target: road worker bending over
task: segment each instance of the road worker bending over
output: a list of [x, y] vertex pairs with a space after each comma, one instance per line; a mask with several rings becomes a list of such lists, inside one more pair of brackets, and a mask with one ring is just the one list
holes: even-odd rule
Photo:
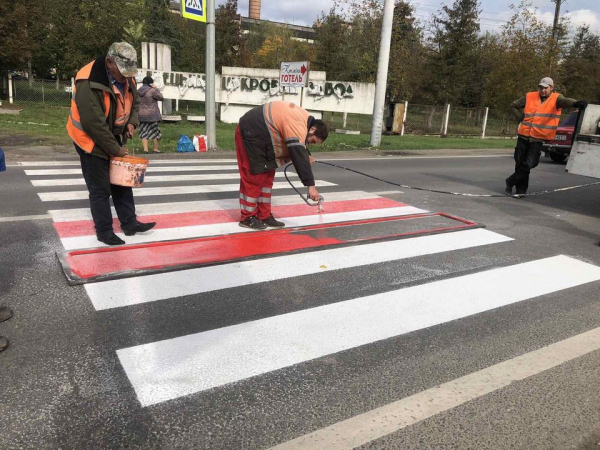
[[[577, 101], [552, 92], [555, 84], [551, 78], [545, 77], [540, 81], [537, 92], [530, 92], [510, 105], [511, 111], [521, 122], [518, 129], [518, 139], [514, 154], [515, 163], [515, 172], [506, 179], [505, 194], [517, 198], [525, 197], [528, 187], [530, 171], [539, 164], [543, 142], [553, 140], [560, 122], [562, 108], [585, 108], [587, 102], [581, 100]], [[512, 193], [513, 187], [516, 187], [516, 194]]]
[[240, 226], [258, 230], [270, 227], [284, 227], [284, 223], [276, 220], [271, 213], [271, 193], [276, 168], [286, 164], [291, 160], [303, 184], [308, 187], [308, 197], [314, 201], [318, 201], [320, 196], [316, 188], [311, 166], [315, 161], [306, 147], [310, 144], [321, 144], [328, 138], [328, 128], [325, 122], [310, 116], [306, 110], [287, 101], [274, 101], [250, 110], [240, 119], [235, 136], [235, 144], [240, 177], [240, 201], [241, 217]]

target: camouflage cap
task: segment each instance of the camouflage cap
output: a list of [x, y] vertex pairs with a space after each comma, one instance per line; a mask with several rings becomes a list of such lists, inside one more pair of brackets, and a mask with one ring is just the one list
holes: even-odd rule
[[137, 75], [137, 53], [133, 46], [126, 42], [116, 42], [111, 45], [108, 51], [107, 56], [113, 59], [122, 75], [126, 77], [133, 77]]

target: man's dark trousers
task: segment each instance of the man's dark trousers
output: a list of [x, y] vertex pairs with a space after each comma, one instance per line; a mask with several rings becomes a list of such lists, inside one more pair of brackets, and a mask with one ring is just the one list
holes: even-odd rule
[[110, 161], [87, 153], [79, 147], [75, 145], [77, 151], [80, 157], [82, 171], [89, 193], [90, 207], [97, 234], [99, 235], [113, 231], [113, 222], [109, 198], [112, 196], [114, 206], [121, 224], [121, 228], [125, 230], [127, 225], [134, 224], [136, 220], [135, 208], [132, 188], [110, 184], [109, 169]]
[[517, 143], [514, 154], [515, 163], [515, 171], [510, 177], [506, 179], [507, 184], [511, 186], [516, 186], [516, 194], [525, 194], [528, 188], [530, 171], [539, 164], [541, 153], [543, 146], [543, 142], [532, 142], [522, 137], [518, 137]]

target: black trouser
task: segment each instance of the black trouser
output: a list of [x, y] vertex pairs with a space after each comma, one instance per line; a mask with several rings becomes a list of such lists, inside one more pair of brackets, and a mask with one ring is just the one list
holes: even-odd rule
[[515, 166], [515, 172], [505, 181], [511, 186], [515, 186], [517, 194], [524, 194], [527, 192], [529, 180], [530, 171], [539, 164], [541, 153], [543, 146], [543, 142], [531, 142], [519, 136], [514, 152]]
[[126, 229], [128, 225], [135, 223], [136, 215], [132, 188], [110, 184], [109, 171], [110, 161], [87, 153], [76, 145], [74, 145], [80, 157], [82, 171], [89, 193], [90, 207], [97, 235], [102, 234], [113, 230], [113, 222], [109, 198], [112, 195], [114, 206], [121, 225], [122, 229]]

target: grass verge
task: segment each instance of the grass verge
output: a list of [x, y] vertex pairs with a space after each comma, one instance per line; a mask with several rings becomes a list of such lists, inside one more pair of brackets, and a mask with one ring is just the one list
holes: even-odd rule
[[[8, 115], [0, 114], [0, 144], [7, 145], [67, 145], [71, 143], [65, 129], [69, 108], [46, 106], [38, 104], [21, 105], [22, 109], [19, 115]], [[515, 144], [514, 139], [483, 139], [472, 137], [454, 137], [442, 138], [435, 136], [383, 136], [380, 150], [473, 149], [492, 149], [513, 148]], [[181, 135], [185, 134], [192, 138], [194, 134], [205, 134], [204, 124], [192, 123], [184, 120], [180, 123], [161, 123], [162, 140], [159, 145], [162, 152], [175, 152], [178, 141]], [[315, 146], [310, 151], [322, 152], [335, 151], [362, 150], [371, 148], [369, 135], [342, 135], [331, 132], [326, 144]], [[226, 150], [234, 150], [234, 135], [237, 124], [217, 123], [217, 141], [220, 148]], [[142, 147], [141, 140], [136, 138], [127, 146], [138, 152]]]

